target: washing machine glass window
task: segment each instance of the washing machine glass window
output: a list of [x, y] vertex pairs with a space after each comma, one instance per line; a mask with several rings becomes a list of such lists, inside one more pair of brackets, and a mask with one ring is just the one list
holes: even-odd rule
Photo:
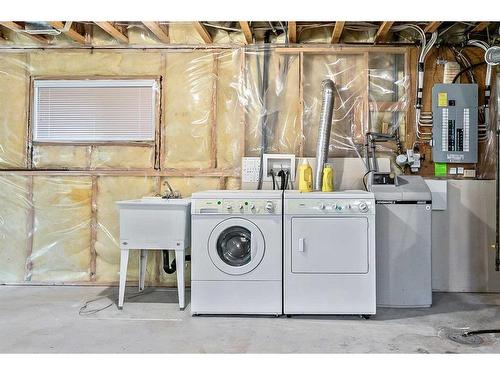
[[263, 259], [265, 251], [265, 242], [261, 231], [255, 224], [248, 220], [240, 218], [231, 218], [223, 221], [214, 228], [210, 236], [208, 243], [208, 252], [211, 260], [218, 269], [230, 275], [241, 275], [250, 272], [256, 268]]
[[239, 226], [235, 226], [226, 229], [221, 233], [217, 242], [217, 253], [224, 262], [231, 266], [242, 266], [249, 263], [251, 260], [251, 232], [247, 229]]

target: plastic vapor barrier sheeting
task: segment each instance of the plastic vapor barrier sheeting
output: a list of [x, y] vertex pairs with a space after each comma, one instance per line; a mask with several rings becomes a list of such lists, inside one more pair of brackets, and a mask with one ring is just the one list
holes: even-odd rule
[[[298, 156], [315, 157], [321, 99], [321, 82], [328, 78], [335, 82], [335, 99], [329, 157], [363, 157], [366, 131], [391, 132], [398, 128], [405, 135], [410, 81], [405, 71], [405, 49], [398, 53], [374, 52], [362, 49], [323, 53], [281, 51], [278, 45], [272, 47], [254, 46], [189, 50], [50, 50], [0, 51], [0, 283], [38, 283], [109, 284], [117, 282], [119, 269], [119, 225], [116, 201], [165, 193], [166, 181], [185, 198], [202, 189], [240, 189], [241, 157], [259, 156], [263, 150], [267, 153], [292, 153]], [[49, 78], [53, 80], [146, 78], [157, 80], [155, 123], [155, 140], [150, 142], [67, 143], [53, 142], [34, 142], [30, 118], [34, 117], [33, 96], [33, 81]], [[175, 285], [175, 275], [163, 274], [160, 252], [149, 256], [147, 282], [151, 285]], [[170, 29], [170, 38], [181, 43], [199, 43], [196, 32], [181, 29], [192, 26], [178, 25]], [[137, 256], [132, 254], [128, 278], [137, 281]], [[142, 31], [128, 34], [132, 41], [143, 42], [152, 36]], [[216, 37], [218, 43], [237, 43], [222, 31]], [[113, 43], [102, 34], [102, 42]]]

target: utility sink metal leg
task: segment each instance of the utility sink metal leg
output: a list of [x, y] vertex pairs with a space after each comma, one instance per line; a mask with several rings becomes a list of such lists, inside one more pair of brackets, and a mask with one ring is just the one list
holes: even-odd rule
[[139, 291], [143, 291], [145, 286], [146, 264], [147, 266], [147, 250], [140, 250], [139, 261]]
[[129, 255], [129, 250], [127, 249], [121, 249], [120, 265], [119, 286], [119, 295], [118, 308], [121, 309], [123, 308], [125, 292], [127, 272]]
[[185, 258], [185, 254], [184, 250], [176, 250], [175, 253], [176, 262], [177, 270], [176, 268], [177, 278], [177, 283], [179, 302], [179, 306], [181, 310], [185, 308], [185, 283], [184, 278]]

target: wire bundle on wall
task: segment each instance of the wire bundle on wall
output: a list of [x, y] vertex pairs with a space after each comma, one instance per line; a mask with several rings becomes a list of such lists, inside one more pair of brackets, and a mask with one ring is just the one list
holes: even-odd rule
[[[478, 142], [484, 142], [488, 140], [489, 120], [489, 105], [491, 90], [492, 68], [490, 64], [487, 64], [486, 74], [485, 81], [485, 92], [484, 105], [480, 109], [479, 116], [481, 120], [478, 124]], [[490, 47], [486, 42], [478, 40], [469, 40], [467, 44], [473, 46], [478, 47], [482, 49], [486, 52]], [[476, 64], [473, 64], [477, 66], [485, 64], [485, 62], [480, 63]], [[471, 65], [470, 70], [473, 66]]]
[[438, 36], [437, 32], [432, 33], [431, 38], [427, 41], [425, 33], [419, 26], [412, 24], [405, 24], [394, 27], [395, 30], [399, 30], [410, 29], [416, 31], [419, 35], [421, 43], [421, 49], [418, 61], [418, 65], [417, 67], [418, 73], [416, 85], [417, 89], [416, 115], [415, 119], [416, 127], [416, 136], [419, 141], [429, 142], [432, 138], [432, 131], [420, 129], [423, 127], [426, 128], [431, 128], [433, 124], [433, 117], [431, 111], [422, 112], [422, 100], [424, 84], [424, 66], [426, 57], [436, 42]]

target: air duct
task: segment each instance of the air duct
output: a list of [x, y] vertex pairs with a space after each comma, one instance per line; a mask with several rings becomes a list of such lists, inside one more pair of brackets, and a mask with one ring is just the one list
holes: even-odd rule
[[322, 187], [322, 175], [324, 164], [327, 161], [329, 149], [329, 143], [332, 123], [332, 119], [334, 99], [333, 95], [334, 83], [331, 79], [327, 79], [322, 82], [322, 102], [316, 152], [316, 167], [314, 183], [314, 190], [320, 191]]

